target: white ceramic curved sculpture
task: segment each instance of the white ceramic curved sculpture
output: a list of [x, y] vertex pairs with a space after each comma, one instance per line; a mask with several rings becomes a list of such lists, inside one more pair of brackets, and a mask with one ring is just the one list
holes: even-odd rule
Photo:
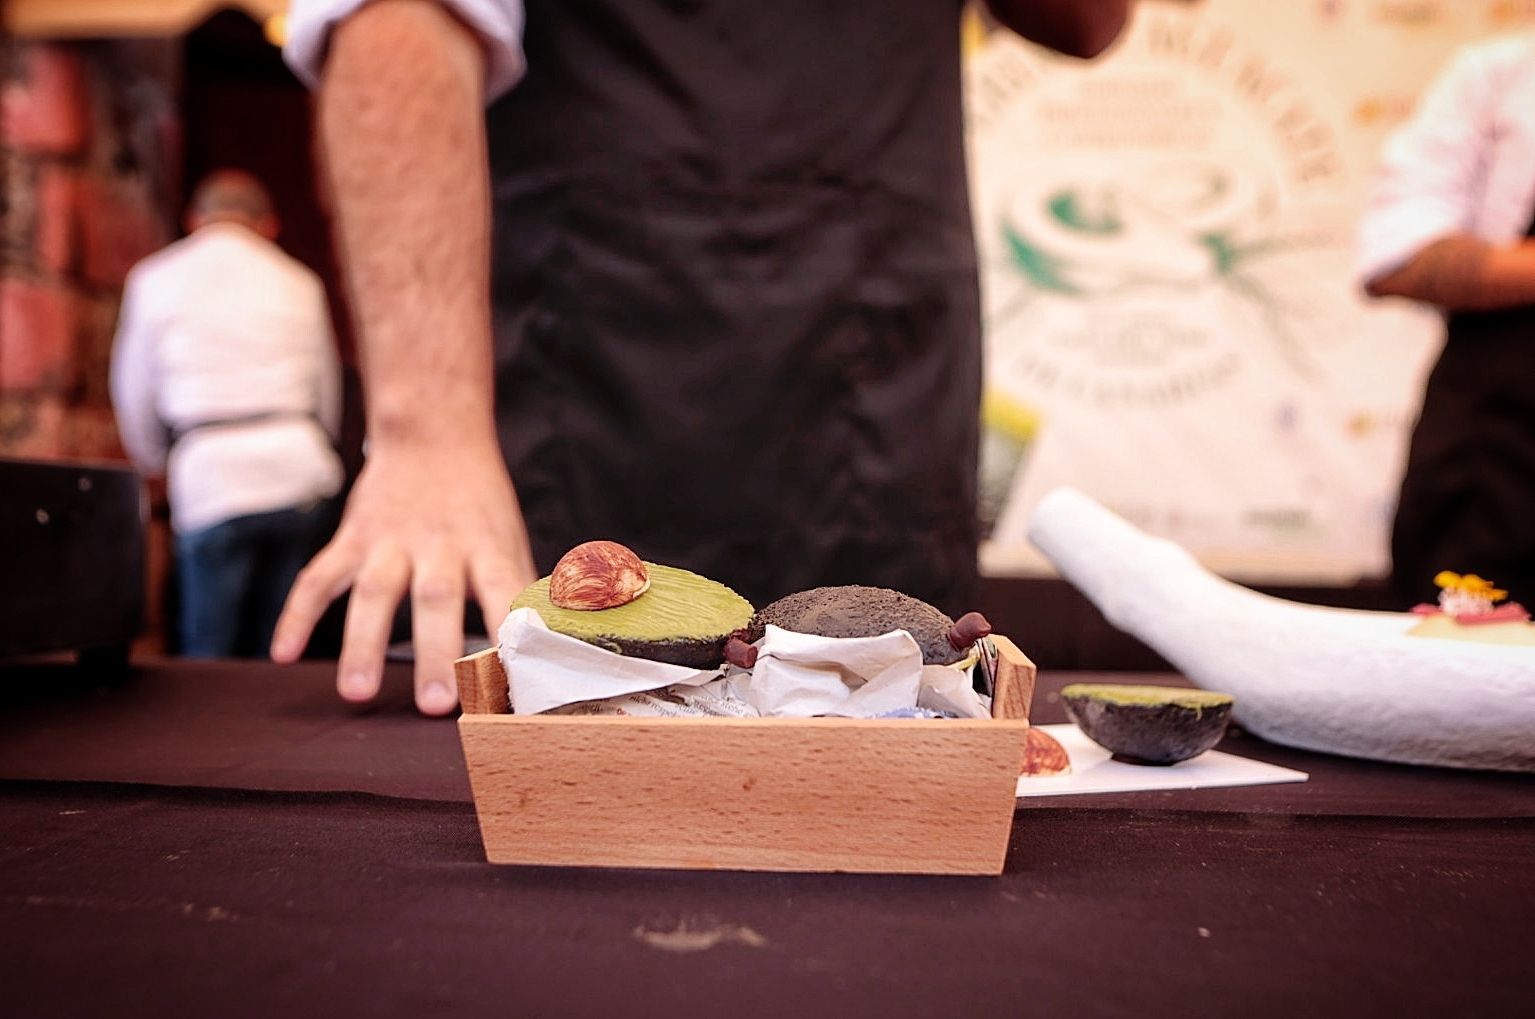
[[1062, 488], [1044, 497], [1031, 519], [1029, 536], [1064, 576], [1098, 606], [1111, 623], [1143, 640], [1199, 686], [1235, 695], [1235, 717], [1249, 730], [1278, 744], [1391, 762], [1535, 772], [1535, 649], [1405, 635], [1420, 618], [1411, 614], [1322, 608], [1263, 595], [1213, 575], [1178, 545], [1145, 534], [1086, 495]]

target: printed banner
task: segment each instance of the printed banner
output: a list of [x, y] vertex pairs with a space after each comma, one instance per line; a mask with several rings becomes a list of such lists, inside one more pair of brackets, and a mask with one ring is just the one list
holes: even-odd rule
[[1076, 485], [1151, 532], [1179, 542], [1222, 573], [1253, 581], [1337, 584], [1387, 571], [1389, 523], [1423, 380], [1442, 341], [1438, 315], [1400, 302], [1371, 302], [1358, 294], [1352, 272], [1356, 223], [1381, 144], [1460, 43], [1535, 23], [1535, 3], [1211, 1], [1196, 5], [1145, 2], [1109, 56], [1091, 63], [1054, 56], [997, 30], [971, 47], [967, 80], [974, 212], [981, 260], [987, 354], [982, 490], [990, 536], [982, 558], [987, 573], [1035, 572], [1046, 567], [1026, 542], [1026, 523], [1035, 501], [1058, 484]]

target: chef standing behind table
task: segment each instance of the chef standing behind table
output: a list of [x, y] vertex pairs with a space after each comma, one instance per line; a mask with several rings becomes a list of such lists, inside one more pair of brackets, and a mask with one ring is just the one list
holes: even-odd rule
[[329, 516], [323, 504], [340, 490], [344, 471], [334, 448], [340, 421], [340, 370], [323, 287], [315, 274], [274, 245], [279, 227], [268, 194], [257, 180], [242, 172], [220, 170], [199, 183], [187, 213], [188, 236], [138, 263], [128, 277], [112, 356], [111, 388], [122, 444], [140, 470], [151, 476], [166, 474], [180, 588], [180, 637], [182, 653], [195, 657], [254, 656], [268, 646], [287, 592], [301, 567], [323, 542]]
[[[976, 470], [980, 376], [979, 295], [966, 185], [960, 93], [959, 0], [790, 0], [769, 4], [643, 0], [297, 0], [290, 15], [289, 62], [318, 88], [319, 128], [362, 345], [370, 451], [335, 540], [301, 574], [271, 649], [279, 662], [297, 657], [324, 606], [351, 588], [337, 685], [346, 699], [369, 700], [378, 690], [391, 615], [408, 590], [412, 612], [417, 706], [430, 715], [454, 709], [451, 663], [462, 647], [462, 601], [472, 590], [492, 632], [512, 597], [575, 543], [601, 537], [728, 583], [756, 604], [817, 584], [858, 582], [898, 588], [954, 613], [969, 607], [976, 579]], [[1022, 35], [1069, 54], [1095, 56], [1121, 31], [1131, 0], [990, 0], [992, 14]]]
[[1434, 576], [1441, 570], [1479, 574], [1528, 602], [1535, 597], [1535, 33], [1480, 42], [1463, 50], [1434, 82], [1413, 118], [1389, 141], [1361, 225], [1359, 263], [1364, 288], [1373, 296], [1403, 296], [1437, 307], [1445, 313], [1446, 344], [1428, 379], [1422, 410], [1413, 434], [1392, 533], [1393, 589], [1404, 604], [1435, 600]]

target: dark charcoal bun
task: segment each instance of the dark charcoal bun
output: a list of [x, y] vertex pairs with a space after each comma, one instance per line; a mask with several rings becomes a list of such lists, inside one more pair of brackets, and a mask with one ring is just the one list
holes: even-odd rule
[[962, 660], [970, 649], [956, 650], [948, 639], [954, 621], [928, 603], [896, 591], [877, 587], [852, 585], [815, 588], [789, 595], [766, 606], [754, 615], [747, 638], [754, 642], [762, 637], [768, 624], [796, 632], [832, 637], [870, 637], [902, 628], [912, 635], [922, 652], [924, 663], [946, 665]]

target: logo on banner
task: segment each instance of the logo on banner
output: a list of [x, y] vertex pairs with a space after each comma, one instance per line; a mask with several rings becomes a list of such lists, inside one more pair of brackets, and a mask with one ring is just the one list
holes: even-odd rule
[[[995, 226], [1003, 241], [1008, 270], [1025, 284], [1014, 301], [994, 310], [987, 324], [1001, 337], [1014, 327], [1029, 329], [1051, 320], [1044, 344], [1024, 344], [1015, 350], [1014, 368], [1026, 371], [1033, 388], [1105, 405], [1176, 403], [1219, 384], [1239, 367], [1242, 354], [1209, 326], [1207, 296], [1228, 297], [1266, 307], [1274, 300], [1244, 269], [1272, 243], [1264, 229], [1268, 202], [1250, 192], [1248, 181], [1223, 167], [1195, 161], [1177, 160], [1149, 167], [1134, 179], [1078, 179], [1046, 188], [1018, 186]], [[1215, 301], [1228, 314], [1227, 301]]]
[[[1000, 41], [976, 88], [972, 122], [983, 166], [981, 244], [986, 259], [987, 327], [994, 377], [1005, 386], [1046, 404], [1058, 399], [1106, 408], [1174, 405], [1222, 386], [1261, 348], [1300, 378], [1315, 373], [1314, 359], [1289, 319], [1296, 265], [1331, 239], [1295, 225], [1294, 207], [1304, 196], [1336, 190], [1344, 174], [1332, 127], [1292, 87], [1283, 71], [1237, 46], [1231, 33], [1190, 19], [1150, 19], [1111, 64], [1074, 73], [1034, 74], [1029, 65], [1042, 59], [1017, 43]], [[1265, 270], [1274, 262], [1287, 267], [1278, 277]]]

